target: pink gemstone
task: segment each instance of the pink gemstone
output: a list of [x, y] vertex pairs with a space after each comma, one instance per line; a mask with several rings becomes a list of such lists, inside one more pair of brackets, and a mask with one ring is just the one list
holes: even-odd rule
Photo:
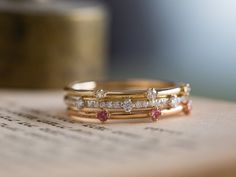
[[153, 121], [159, 120], [158, 119], [161, 115], [161, 110], [157, 108], [154, 108], [156, 109], [152, 109], [150, 112], [150, 115]]
[[190, 99], [186, 104], [186, 105], [184, 109], [184, 113], [187, 115], [191, 113], [192, 109], [192, 102]]
[[105, 122], [109, 117], [109, 115], [108, 111], [102, 110], [103, 111], [98, 111], [97, 114], [97, 120], [98, 118], [101, 122]]

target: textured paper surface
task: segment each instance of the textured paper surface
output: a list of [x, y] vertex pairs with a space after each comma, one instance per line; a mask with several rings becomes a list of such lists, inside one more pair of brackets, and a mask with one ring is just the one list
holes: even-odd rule
[[0, 176], [9, 177], [25, 177], [30, 176], [39, 177], [44, 176], [57, 177], [64, 176], [71, 177], [78, 176], [82, 177], [91, 176], [99, 177], [122, 176], [160, 176], [164, 177], [191, 176], [236, 176], [236, 103], [232, 103], [201, 98], [193, 98], [193, 104], [194, 108], [192, 116], [175, 116], [167, 118], [155, 123], [127, 123], [97, 124], [83, 123], [72, 121], [65, 115], [65, 107], [62, 100], [64, 93], [51, 91], [45, 92], [13, 92], [0, 91]]

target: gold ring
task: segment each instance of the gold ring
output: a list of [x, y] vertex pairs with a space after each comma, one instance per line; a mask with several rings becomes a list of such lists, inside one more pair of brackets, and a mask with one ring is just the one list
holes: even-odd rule
[[102, 122], [119, 119], [123, 120], [126, 119], [142, 119], [148, 118], [154, 121], [158, 120], [161, 116], [173, 115], [183, 113], [188, 114], [191, 112], [192, 102], [189, 98], [189, 96], [191, 89], [189, 84], [183, 83], [168, 82], [157, 80], [125, 80], [121, 81], [100, 81], [78, 82], [71, 84], [65, 88], [66, 93], [64, 100], [67, 106], [67, 111], [69, 116], [74, 119], [89, 120], [98, 120]]

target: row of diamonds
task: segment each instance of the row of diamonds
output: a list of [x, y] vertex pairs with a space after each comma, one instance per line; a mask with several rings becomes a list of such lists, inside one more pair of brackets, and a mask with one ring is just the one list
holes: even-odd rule
[[66, 99], [66, 103], [69, 105], [75, 106], [79, 109], [84, 108], [82, 107], [93, 108], [102, 108], [115, 109], [119, 109], [123, 108], [125, 110], [124, 111], [128, 112], [132, 111], [133, 108], [136, 109], [152, 107], [160, 107], [160, 108], [168, 106], [175, 107], [179, 104], [182, 103], [189, 101], [187, 96], [181, 96], [181, 97], [161, 98], [147, 101], [143, 100], [133, 101], [131, 99], [127, 99], [123, 101], [104, 101], [88, 100], [84, 100], [80, 97], [68, 98]]

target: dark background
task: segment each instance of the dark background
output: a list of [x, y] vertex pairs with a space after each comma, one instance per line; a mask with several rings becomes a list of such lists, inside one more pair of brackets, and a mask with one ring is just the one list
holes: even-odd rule
[[178, 81], [182, 81], [191, 83], [193, 92], [196, 95], [232, 100], [236, 100], [236, 5], [236, 1], [230, 0], [181, 0], [177, 1], [173, 0], [127, 0], [123, 1], [113, 0], [105, 0], [103, 1], [107, 6], [111, 15], [110, 26], [110, 64], [109, 77], [113, 78], [144, 77], [157, 78]]

